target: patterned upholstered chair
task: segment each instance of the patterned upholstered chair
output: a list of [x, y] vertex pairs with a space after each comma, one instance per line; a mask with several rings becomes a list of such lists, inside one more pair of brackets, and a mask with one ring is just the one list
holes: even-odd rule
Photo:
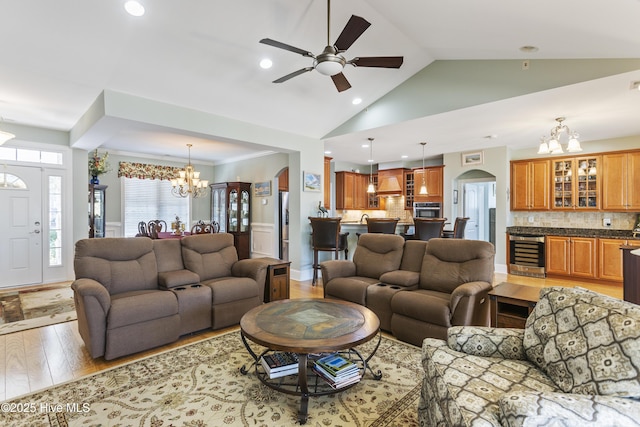
[[524, 330], [480, 327], [453, 327], [448, 330], [448, 341], [426, 338], [422, 347], [422, 363], [425, 373], [418, 412], [420, 426], [640, 426], [640, 306], [579, 288], [550, 287], [541, 289], [539, 302], [529, 317]]

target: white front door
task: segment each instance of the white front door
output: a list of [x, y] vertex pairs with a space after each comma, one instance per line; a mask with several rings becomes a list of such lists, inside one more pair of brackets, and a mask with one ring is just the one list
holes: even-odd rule
[[42, 282], [43, 235], [42, 216], [42, 172], [40, 168], [17, 166], [1, 166], [0, 171], [0, 288], [5, 287], [38, 283]]

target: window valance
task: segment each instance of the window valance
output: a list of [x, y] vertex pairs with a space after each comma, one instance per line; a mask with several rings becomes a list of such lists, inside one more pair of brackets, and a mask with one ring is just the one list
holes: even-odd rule
[[170, 180], [177, 177], [181, 168], [177, 167], [148, 164], [143, 163], [125, 162], [119, 162], [118, 177], [136, 178], [141, 179], [149, 179]]

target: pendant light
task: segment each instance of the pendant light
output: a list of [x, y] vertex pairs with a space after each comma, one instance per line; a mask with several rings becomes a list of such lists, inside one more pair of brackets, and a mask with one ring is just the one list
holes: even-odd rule
[[424, 151], [426, 143], [427, 142], [421, 142], [422, 148], [422, 183], [419, 190], [419, 194], [422, 195], [428, 195], [427, 186], [426, 187], [425, 176], [425, 164], [424, 166], [425, 158]]
[[369, 142], [370, 150], [370, 160], [369, 158], [370, 166], [370, 174], [369, 183], [367, 189], [367, 193], [372, 194], [370, 193], [375, 193], [375, 187], [373, 183], [372, 174], [373, 157], [372, 152], [372, 147], [374, 138], [368, 138]]
[[190, 151], [193, 144], [187, 144], [189, 154], [188, 163], [183, 170], [179, 170], [179, 176], [171, 180], [172, 189], [171, 192], [174, 196], [184, 198], [191, 196], [193, 198], [198, 198], [206, 196], [208, 193], [208, 180], [200, 180], [200, 172], [195, 170], [190, 159]]
[[559, 117], [555, 119], [558, 124], [556, 127], [551, 130], [551, 134], [548, 140], [542, 136], [539, 147], [538, 154], [562, 154], [564, 151], [560, 143], [560, 138], [561, 134], [566, 133], [568, 137], [567, 152], [580, 152], [582, 149], [579, 140], [578, 141], [579, 136], [577, 132], [572, 132], [567, 126], [563, 124], [565, 117]]

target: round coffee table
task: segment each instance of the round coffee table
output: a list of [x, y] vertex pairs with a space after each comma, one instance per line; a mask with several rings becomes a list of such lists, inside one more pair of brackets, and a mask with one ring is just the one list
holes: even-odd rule
[[[368, 368], [376, 379], [383, 377], [381, 372], [374, 373], [367, 364], [376, 351], [380, 343], [379, 320], [375, 313], [363, 306], [341, 300], [309, 299], [286, 299], [272, 302], [256, 307], [245, 314], [240, 321], [241, 335], [244, 344], [254, 361], [256, 375], [266, 385], [281, 392], [302, 396], [298, 417], [301, 425], [307, 422], [309, 397], [335, 393], [348, 388], [354, 384], [338, 389], [331, 388], [318, 378], [310, 367], [309, 355], [345, 351], [358, 363], [363, 375]], [[260, 357], [271, 351], [284, 351], [298, 354], [298, 367], [297, 382], [291, 383], [279, 378], [275, 381], [270, 380], [259, 362]], [[378, 342], [371, 354], [365, 358], [354, 348], [372, 339], [377, 335], [379, 336]], [[266, 348], [260, 355], [256, 354], [248, 344], [247, 339]], [[245, 375], [249, 370], [243, 365], [241, 372]], [[310, 389], [310, 382], [314, 383]]]

